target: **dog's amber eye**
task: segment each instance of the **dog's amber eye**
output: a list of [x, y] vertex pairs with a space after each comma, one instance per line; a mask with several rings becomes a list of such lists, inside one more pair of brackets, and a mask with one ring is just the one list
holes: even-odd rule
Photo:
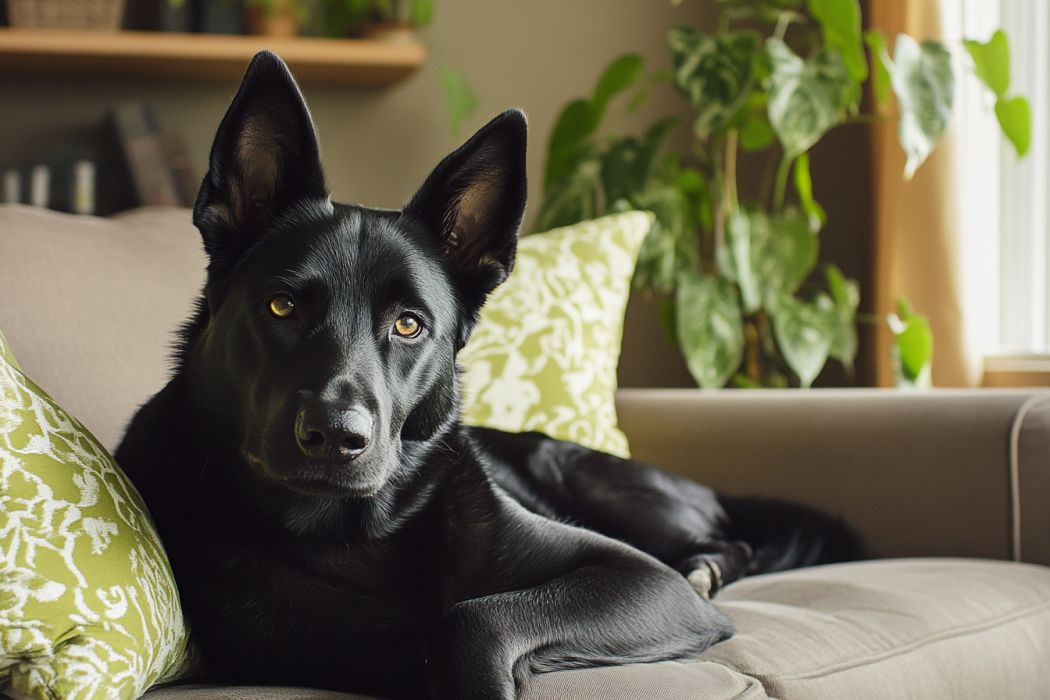
[[288, 318], [295, 314], [295, 305], [292, 299], [285, 295], [276, 295], [270, 302], [270, 311], [276, 316], [280, 318]]
[[416, 337], [420, 332], [422, 327], [417, 318], [409, 314], [404, 314], [397, 319], [394, 325], [394, 330], [399, 336], [409, 338]]

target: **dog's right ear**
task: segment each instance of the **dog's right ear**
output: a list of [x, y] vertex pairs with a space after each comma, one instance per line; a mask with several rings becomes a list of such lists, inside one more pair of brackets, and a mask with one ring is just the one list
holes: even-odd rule
[[298, 86], [283, 61], [270, 51], [257, 53], [249, 65], [239, 90], [220, 125], [211, 150], [209, 166], [194, 207], [194, 223], [201, 232], [212, 269], [222, 269], [236, 261], [270, 224], [292, 205], [305, 198], [326, 199], [327, 195], [314, 125]]

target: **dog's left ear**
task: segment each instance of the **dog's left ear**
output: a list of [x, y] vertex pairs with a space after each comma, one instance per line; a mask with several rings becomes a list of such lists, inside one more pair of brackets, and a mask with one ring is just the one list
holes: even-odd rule
[[458, 277], [460, 291], [471, 315], [476, 315], [488, 294], [507, 278], [513, 267], [517, 243], [517, 234], [523, 218], [527, 196], [526, 165], [527, 123], [524, 112], [513, 110], [499, 115], [439, 164], [405, 208], [404, 213], [420, 221], [437, 236], [440, 251], [451, 263]]
[[194, 207], [194, 223], [200, 230], [214, 270], [233, 263], [275, 219], [296, 202], [309, 198], [324, 199], [328, 197], [320, 161], [318, 144], [312, 119], [296, 82], [283, 62], [273, 52], [263, 51], [253, 57], [237, 93], [220, 125], [211, 150], [209, 166]]

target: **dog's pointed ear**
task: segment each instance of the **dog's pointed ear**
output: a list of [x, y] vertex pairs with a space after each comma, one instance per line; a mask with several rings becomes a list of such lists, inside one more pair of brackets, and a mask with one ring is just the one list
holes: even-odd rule
[[522, 111], [512, 110], [499, 115], [439, 164], [404, 209], [404, 213], [421, 222], [438, 237], [439, 250], [451, 263], [459, 278], [460, 291], [470, 314], [476, 314], [488, 293], [505, 280], [512, 270], [517, 246], [517, 234], [523, 218], [527, 196], [526, 167], [527, 121]]
[[205, 249], [215, 266], [220, 267], [233, 261], [278, 217], [291, 205], [305, 198], [328, 198], [320, 161], [318, 144], [312, 119], [296, 82], [281, 59], [270, 51], [257, 53], [250, 63], [238, 92], [221, 123], [212, 146], [208, 169], [194, 206], [194, 223], [201, 230]]

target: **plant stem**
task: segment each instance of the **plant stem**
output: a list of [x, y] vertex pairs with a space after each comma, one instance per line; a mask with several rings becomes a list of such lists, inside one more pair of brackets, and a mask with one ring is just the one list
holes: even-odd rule
[[793, 13], [787, 12], [781, 12], [778, 18], [774, 36], [778, 39], [782, 41], [786, 34], [787, 28], [791, 21]]
[[727, 135], [726, 143], [725, 158], [726, 202], [729, 212], [735, 212], [739, 207], [736, 182], [737, 172], [738, 129], [730, 129]]
[[786, 152], [782, 157], [777, 173], [774, 189], [773, 212], [780, 213], [783, 209], [784, 201], [787, 185], [788, 177], [793, 160]]

